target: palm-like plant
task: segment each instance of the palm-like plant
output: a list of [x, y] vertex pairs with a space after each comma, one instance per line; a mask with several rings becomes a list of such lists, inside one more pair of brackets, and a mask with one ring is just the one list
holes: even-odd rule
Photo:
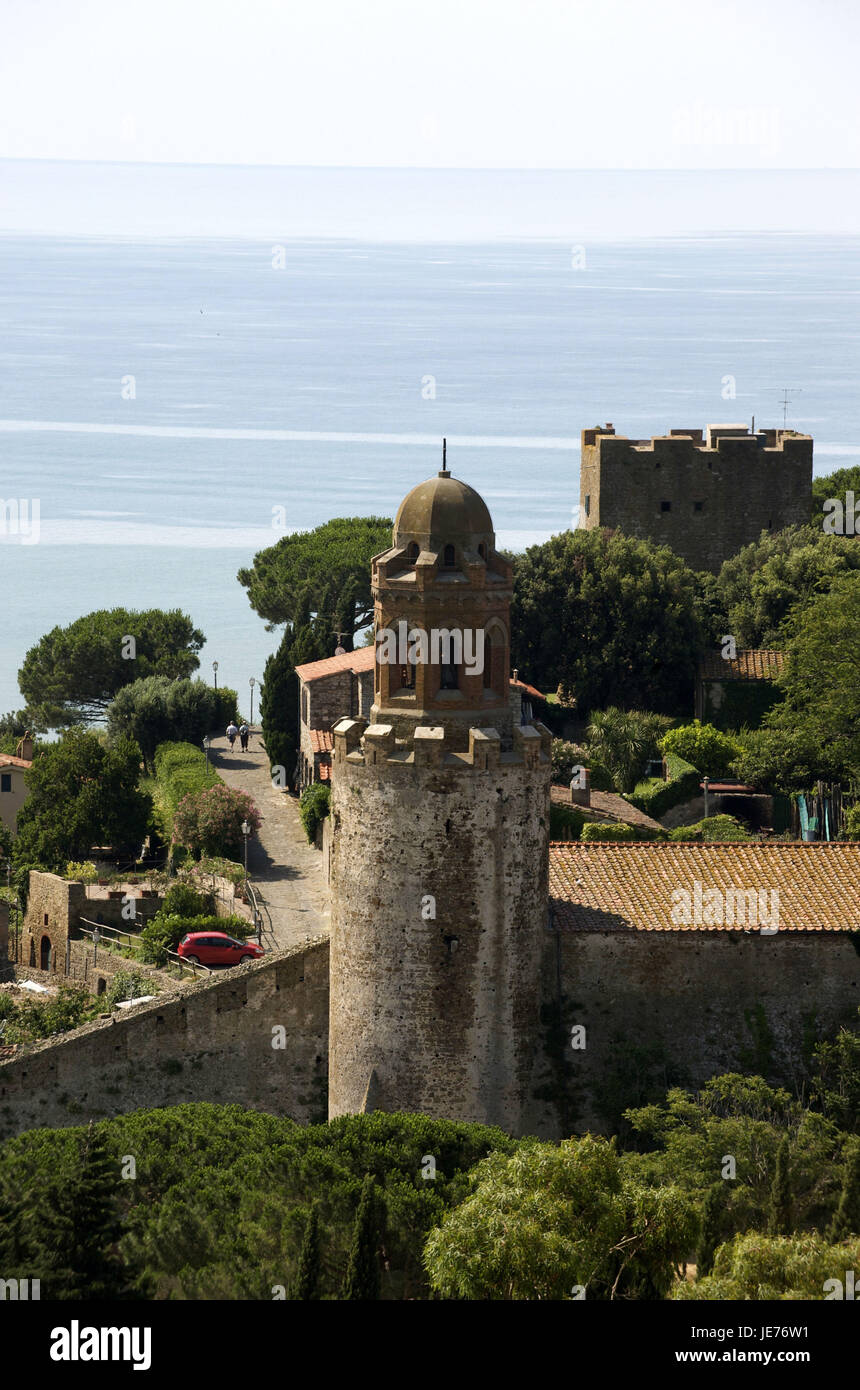
[[644, 770], [647, 759], [657, 754], [657, 742], [671, 725], [669, 717], [645, 711], [626, 711], [616, 707], [610, 707], [605, 710], [593, 713], [587, 729], [587, 749], [589, 756], [608, 770], [619, 792], [626, 793], [633, 791]]

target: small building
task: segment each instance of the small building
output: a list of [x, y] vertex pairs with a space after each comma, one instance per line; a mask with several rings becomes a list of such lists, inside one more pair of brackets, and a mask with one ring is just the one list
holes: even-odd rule
[[33, 740], [28, 732], [18, 743], [15, 755], [0, 754], [0, 822], [10, 830], [14, 836], [17, 831], [17, 816], [28, 795], [25, 775], [32, 765], [33, 751]]
[[299, 725], [298, 786], [302, 791], [314, 781], [329, 781], [333, 743], [331, 728], [341, 717], [369, 718], [373, 697], [375, 651], [372, 645], [295, 667], [299, 682]]
[[758, 727], [766, 713], [780, 697], [775, 681], [785, 666], [784, 652], [767, 649], [740, 649], [733, 658], [725, 658], [717, 651], [707, 653], [699, 662], [695, 690], [695, 718], [720, 728]]

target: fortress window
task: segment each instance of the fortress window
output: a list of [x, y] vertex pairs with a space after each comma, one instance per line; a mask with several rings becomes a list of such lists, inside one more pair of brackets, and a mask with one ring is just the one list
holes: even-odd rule
[[586, 495], [584, 501], [584, 509], [585, 515], [587, 518], [590, 514], [590, 495]]
[[481, 557], [486, 561], [486, 547], [483, 543], [479, 543], [478, 548], [478, 552]]
[[444, 567], [453, 567], [455, 564], [455, 553], [454, 546], [449, 544], [444, 547], [443, 558], [443, 563]]
[[5, 792], [12, 792], [12, 777], [11, 773], [0, 774], [0, 791]]
[[414, 562], [419, 557], [419, 546], [414, 542], [409, 545], [407, 554], [410, 562]]
[[667, 513], [671, 511], [671, 501], [661, 501], [661, 513]]
[[407, 663], [399, 668], [400, 672], [400, 685], [401, 689], [414, 689], [415, 685], [415, 667], [411, 663]]
[[655, 462], [655, 469], [659, 469], [661, 466], [661, 461], [657, 460]]
[[459, 669], [457, 665], [452, 663], [442, 663], [440, 675], [440, 688], [443, 690], [455, 690], [459, 688]]
[[701, 513], [703, 510], [703, 501], [696, 501], [693, 505], [694, 512]]

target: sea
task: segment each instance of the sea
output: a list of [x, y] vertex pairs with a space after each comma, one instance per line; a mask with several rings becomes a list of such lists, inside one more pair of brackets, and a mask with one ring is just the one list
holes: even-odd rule
[[634, 438], [726, 421], [788, 426], [813, 434], [817, 474], [860, 461], [860, 201], [856, 173], [758, 175], [599, 173], [488, 174], [438, 171], [304, 171], [0, 162], [0, 518], [0, 712], [21, 706], [16, 674], [26, 652], [46, 632], [97, 608], [182, 608], [207, 635], [199, 674], [239, 690], [243, 715], [280, 636], [252, 611], [236, 572], [283, 535], [341, 516], [393, 516], [405, 492], [439, 468], [444, 435], [449, 468], [485, 496], [502, 546], [519, 551], [577, 523], [580, 429], [609, 422]]

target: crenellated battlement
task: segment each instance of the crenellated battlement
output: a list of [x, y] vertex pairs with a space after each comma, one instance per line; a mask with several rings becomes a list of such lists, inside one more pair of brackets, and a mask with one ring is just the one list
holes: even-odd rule
[[442, 726], [418, 726], [410, 738], [397, 738], [393, 726], [388, 724], [369, 724], [365, 719], [344, 719], [333, 726], [333, 762], [336, 780], [337, 769], [346, 766], [375, 766], [382, 765], [440, 768], [454, 771], [472, 769], [485, 771], [508, 766], [538, 767], [551, 762], [551, 733], [540, 721], [513, 727], [513, 749], [504, 750], [500, 733], [496, 729], [472, 727], [469, 731], [468, 751], [458, 748], [456, 739]]

